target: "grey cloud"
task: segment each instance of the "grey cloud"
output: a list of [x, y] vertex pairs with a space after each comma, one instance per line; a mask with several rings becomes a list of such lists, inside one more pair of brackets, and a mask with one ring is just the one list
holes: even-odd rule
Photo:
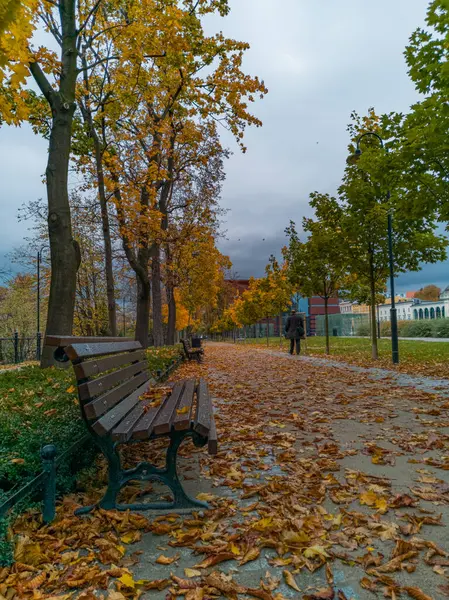
[[[205, 25], [209, 33], [222, 30], [226, 36], [248, 41], [251, 47], [244, 60], [245, 71], [262, 77], [270, 91], [265, 100], [256, 102], [252, 108], [264, 124], [263, 128], [249, 128], [245, 137], [248, 153], [241, 155], [229, 134], [223, 130], [223, 141], [235, 151], [226, 165], [227, 179], [223, 188], [222, 205], [230, 210], [226, 218], [227, 241], [220, 241], [220, 248], [231, 256], [237, 271], [244, 277], [261, 275], [271, 253], [278, 254], [285, 241], [283, 231], [291, 219], [300, 224], [303, 216], [310, 213], [308, 198], [311, 191], [335, 192], [344, 169], [348, 140], [346, 128], [352, 109], [364, 114], [371, 105], [379, 112], [404, 111], [418, 98], [406, 72], [403, 51], [411, 32], [424, 23], [427, 0], [377, 0], [373, 3], [356, 0], [230, 0], [231, 14], [225, 19], [209, 17]], [[46, 161], [46, 142], [34, 136], [28, 126], [0, 129], [0, 218], [4, 246], [20, 244], [27, 226], [16, 222], [17, 209], [24, 201], [46, 195], [41, 181]], [[398, 287], [434, 279], [444, 280], [447, 265], [439, 265], [398, 279]]]

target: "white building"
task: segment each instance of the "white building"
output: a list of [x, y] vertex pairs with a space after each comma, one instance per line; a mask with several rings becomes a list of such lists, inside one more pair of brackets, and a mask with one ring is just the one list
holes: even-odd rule
[[[416, 298], [406, 302], [401, 302], [396, 305], [397, 311], [397, 316], [398, 320], [417, 320], [436, 319], [449, 317], [449, 285], [441, 295], [439, 301], [423, 301]], [[390, 321], [390, 316], [391, 304], [384, 304], [378, 306], [378, 317], [380, 321]]]
[[341, 314], [351, 314], [353, 311], [353, 303], [349, 301], [340, 301], [339, 305]]

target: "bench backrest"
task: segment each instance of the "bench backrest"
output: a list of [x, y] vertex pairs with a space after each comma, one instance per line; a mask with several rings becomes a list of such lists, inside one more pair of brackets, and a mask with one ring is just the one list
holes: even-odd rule
[[188, 339], [181, 339], [181, 343], [182, 343], [185, 354], [188, 355], [188, 353], [191, 349], [191, 345]]
[[138, 341], [123, 341], [107, 343], [75, 343], [65, 348], [65, 352], [72, 362], [77, 380], [79, 398], [82, 415], [87, 424], [97, 435], [104, 436], [109, 434], [139, 403], [140, 396], [147, 390], [150, 379], [145, 352]]

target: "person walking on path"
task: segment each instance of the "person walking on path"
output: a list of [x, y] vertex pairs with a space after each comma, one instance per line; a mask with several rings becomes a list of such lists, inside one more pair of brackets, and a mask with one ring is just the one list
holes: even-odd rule
[[305, 332], [304, 327], [304, 320], [302, 316], [297, 314], [296, 310], [292, 310], [291, 313], [286, 322], [285, 331], [286, 338], [290, 340], [290, 354], [293, 355], [296, 344], [296, 354], [299, 355], [300, 353], [300, 339], [304, 336]]

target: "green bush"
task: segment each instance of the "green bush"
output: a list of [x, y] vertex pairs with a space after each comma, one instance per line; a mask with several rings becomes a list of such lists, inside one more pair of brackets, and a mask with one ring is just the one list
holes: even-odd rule
[[383, 337], [387, 337], [391, 336], [391, 323], [388, 321], [382, 321], [380, 325], [381, 336]]
[[434, 321], [432, 321], [433, 325], [434, 337], [443, 338], [449, 338], [449, 319], [438, 319]]
[[416, 321], [410, 321], [404, 329], [403, 334], [404, 337], [433, 337], [433, 321], [427, 320], [420, 320]]
[[370, 331], [370, 327], [369, 323], [362, 323], [358, 325], [356, 329], [356, 336], [363, 337], [368, 337], [371, 335]]

